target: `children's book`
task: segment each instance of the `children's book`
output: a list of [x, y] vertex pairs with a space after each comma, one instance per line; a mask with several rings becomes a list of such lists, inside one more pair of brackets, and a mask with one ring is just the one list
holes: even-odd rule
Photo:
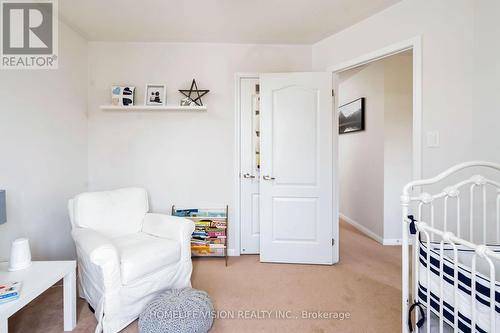
[[0, 283], [0, 304], [8, 302], [19, 298], [21, 286], [21, 282], [13, 282], [11, 283]]
[[211, 226], [212, 222], [211, 220], [198, 220], [200, 221], [196, 221], [195, 224], [197, 226], [203, 226], [201, 227], [209, 226], [207, 227]]
[[213, 238], [207, 238], [206, 241], [209, 244], [225, 244], [225, 239]]
[[208, 231], [208, 237], [212, 237], [225, 236], [225, 232], [223, 231]]
[[211, 211], [207, 212], [207, 216], [210, 217], [226, 217], [226, 213], [224, 211], [218, 212], [219, 211], [209, 212]]
[[219, 228], [223, 229], [226, 228], [226, 222], [222, 221], [211, 221], [210, 226], [212, 228]]
[[192, 213], [196, 214], [198, 211], [198, 209], [183, 209], [181, 210], [176, 210], [174, 215], [176, 216], [183, 217], [187, 217], [191, 216]]
[[214, 248], [225, 248], [225, 245], [221, 244], [209, 244], [209, 246], [211, 249]]

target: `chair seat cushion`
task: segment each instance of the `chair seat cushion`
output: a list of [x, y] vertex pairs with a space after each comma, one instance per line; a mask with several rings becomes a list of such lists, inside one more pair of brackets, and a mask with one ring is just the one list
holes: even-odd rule
[[173, 240], [156, 237], [141, 232], [113, 239], [113, 242], [119, 252], [121, 264], [121, 276], [122, 284], [127, 285], [142, 277], [160, 270], [179, 261], [181, 254], [181, 248], [179, 243]]

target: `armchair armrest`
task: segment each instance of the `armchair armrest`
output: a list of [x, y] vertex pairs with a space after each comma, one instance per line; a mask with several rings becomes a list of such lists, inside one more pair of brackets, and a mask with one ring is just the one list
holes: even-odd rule
[[85, 276], [85, 280], [93, 283], [95, 287], [104, 291], [108, 289], [116, 288], [117, 285], [121, 285], [120, 266], [120, 260], [118, 252], [116, 248], [108, 238], [95, 230], [82, 228], [76, 228], [72, 230], [72, 235], [75, 242], [80, 266], [83, 271], [81, 274]]
[[147, 213], [144, 218], [142, 232], [155, 236], [174, 240], [178, 241], [181, 246], [181, 254], [182, 260], [188, 260], [191, 256], [191, 236], [195, 228], [194, 223], [190, 220], [181, 217], [177, 217], [163, 214]]

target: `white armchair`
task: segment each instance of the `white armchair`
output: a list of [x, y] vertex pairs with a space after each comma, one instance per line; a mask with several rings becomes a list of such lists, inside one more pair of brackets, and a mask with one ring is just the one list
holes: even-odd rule
[[76, 245], [79, 275], [79, 294], [94, 308], [98, 324], [96, 331], [102, 330], [106, 333], [116, 333], [136, 319], [143, 309], [160, 290], [189, 287], [192, 270], [190, 247], [190, 241], [194, 226], [193, 222], [187, 219], [159, 214], [148, 213], [149, 207], [147, 193], [143, 188], [127, 188], [113, 191], [86, 193], [81, 194], [69, 201], [69, 211], [72, 227], [72, 235]]

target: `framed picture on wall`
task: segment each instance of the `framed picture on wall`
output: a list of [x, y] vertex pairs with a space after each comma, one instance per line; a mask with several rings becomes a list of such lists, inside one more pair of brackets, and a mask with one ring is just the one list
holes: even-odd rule
[[120, 86], [116, 85], [111, 87], [111, 103], [112, 105], [121, 106], [130, 106], [134, 105], [134, 101], [135, 87], [131, 86]]
[[147, 84], [145, 91], [145, 105], [166, 105], [166, 86], [162, 84]]
[[339, 134], [352, 133], [352, 132], [363, 131], [365, 128], [365, 99], [366, 98], [362, 97], [339, 107]]

